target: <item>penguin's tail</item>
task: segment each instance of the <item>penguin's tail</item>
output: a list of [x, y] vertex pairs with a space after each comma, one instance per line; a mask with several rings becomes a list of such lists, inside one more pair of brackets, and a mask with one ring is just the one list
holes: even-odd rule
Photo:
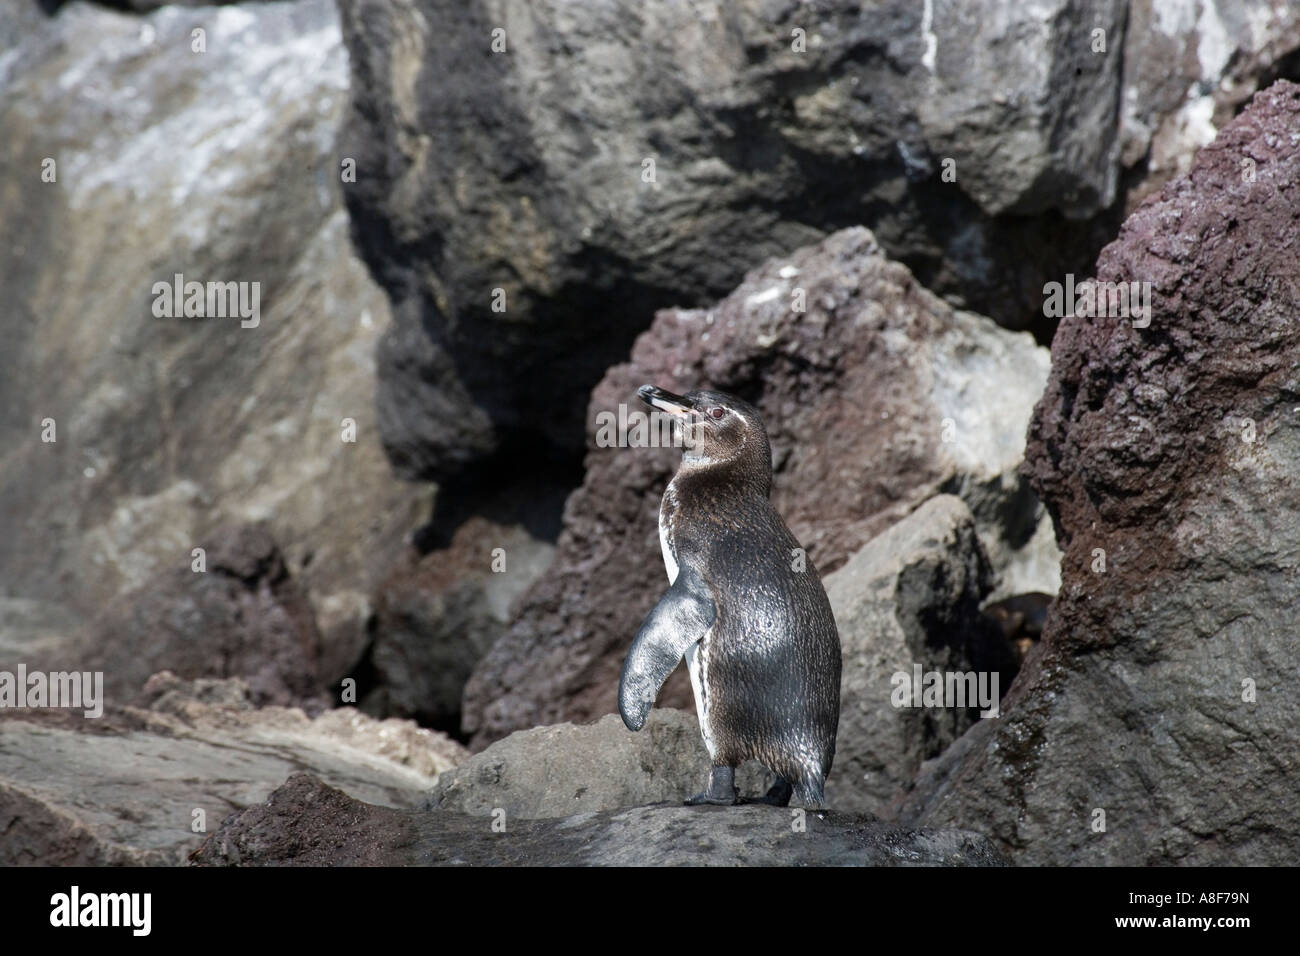
[[824, 780], [816, 777], [793, 782], [793, 804], [809, 809], [826, 809], [824, 793]]

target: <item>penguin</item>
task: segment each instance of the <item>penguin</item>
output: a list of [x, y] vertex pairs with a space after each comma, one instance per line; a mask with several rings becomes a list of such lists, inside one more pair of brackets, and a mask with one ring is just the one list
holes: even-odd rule
[[[683, 441], [682, 462], [662, 497], [659, 522], [661, 548], [670, 586], [640, 627], [623, 665], [619, 687], [619, 712], [627, 728], [637, 732], [644, 724], [665, 680], [684, 658], [689, 671], [701, 733], [712, 764], [704, 791], [686, 800], [686, 805], [732, 805], [743, 802], [824, 807], [824, 782], [832, 766], [839, 715], [841, 648], [836, 624], [819, 575], [769, 499], [772, 471], [769, 439], [757, 409], [737, 397], [713, 390], [695, 390], [680, 396], [648, 384], [637, 391], [642, 402], [681, 421]], [[777, 777], [766, 795], [742, 802], [734, 783], [734, 769], [748, 758], [760, 762]]]

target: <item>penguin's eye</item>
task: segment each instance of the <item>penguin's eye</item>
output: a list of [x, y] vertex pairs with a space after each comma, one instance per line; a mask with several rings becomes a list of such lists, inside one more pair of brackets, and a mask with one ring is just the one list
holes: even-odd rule
[[725, 412], [721, 407], [714, 407], [709, 410], [709, 415], [716, 420], [720, 419], [724, 416]]

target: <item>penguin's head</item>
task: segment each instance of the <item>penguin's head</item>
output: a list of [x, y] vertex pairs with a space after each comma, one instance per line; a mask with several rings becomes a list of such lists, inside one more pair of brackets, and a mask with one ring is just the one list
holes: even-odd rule
[[750, 404], [732, 395], [718, 391], [702, 389], [678, 395], [652, 385], [644, 385], [638, 389], [638, 396], [652, 408], [672, 415], [682, 421], [683, 464], [702, 467], [725, 466], [753, 472], [765, 481], [771, 478], [770, 448], [765, 427], [757, 410]]

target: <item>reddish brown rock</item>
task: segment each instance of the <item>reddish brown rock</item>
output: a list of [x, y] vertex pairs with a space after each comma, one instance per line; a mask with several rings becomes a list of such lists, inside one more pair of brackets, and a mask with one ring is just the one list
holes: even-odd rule
[[1068, 318], [1055, 336], [1051, 381], [1033, 417], [1025, 470], [1053, 513], [1064, 550], [1061, 594], [1004, 705], [1004, 719], [977, 726], [929, 768], [902, 813], [905, 820], [943, 826], [960, 820], [990, 835], [1025, 864], [1292, 864], [1300, 853], [1300, 771], [1293, 754], [1300, 709], [1294, 618], [1300, 599], [1300, 209], [1300, 86], [1280, 81], [1262, 94], [1197, 157], [1190, 170], [1136, 210], [1098, 260], [1098, 278], [1111, 282], [1147, 281], [1153, 284], [1153, 313], [1146, 329], [1120, 318]]
[[[640, 622], [667, 585], [656, 532], [660, 495], [681, 453], [671, 448], [596, 448], [598, 414], [617, 413], [620, 402], [637, 412], [636, 387], [649, 382], [677, 390], [709, 386], [737, 393], [760, 407], [774, 448], [774, 501], [822, 574], [832, 572], [865, 542], [942, 490], [951, 490], [969, 504], [994, 567], [1021, 590], [1055, 590], [1054, 554], [1045, 562], [1036, 537], [1041, 509], [1017, 474], [1029, 412], [1045, 377], [1047, 356], [1027, 335], [1006, 332], [982, 317], [954, 310], [920, 286], [905, 267], [887, 260], [866, 229], [850, 229], [753, 271], [735, 292], [713, 309], [660, 311], [652, 329], [638, 339], [629, 362], [613, 367], [594, 392], [588, 411], [589, 445], [584, 485], [569, 499], [555, 563], [526, 594], [508, 633], [492, 648], [466, 687], [463, 727], [479, 748], [515, 729], [568, 720], [582, 722], [612, 711], [621, 659]], [[680, 672], [664, 690], [660, 706], [690, 706], [689, 687]]]
[[308, 599], [287, 570], [280, 550], [264, 525], [241, 525], [222, 528], [204, 543], [206, 570], [200, 572], [184, 566], [112, 602], [98, 619], [79, 659], [81, 669], [104, 672], [105, 692], [114, 705], [136, 700], [148, 677], [166, 669], [184, 679], [242, 677], [247, 681], [254, 703], [287, 705], [314, 701], [323, 690], [317, 679], [319, 636]]

